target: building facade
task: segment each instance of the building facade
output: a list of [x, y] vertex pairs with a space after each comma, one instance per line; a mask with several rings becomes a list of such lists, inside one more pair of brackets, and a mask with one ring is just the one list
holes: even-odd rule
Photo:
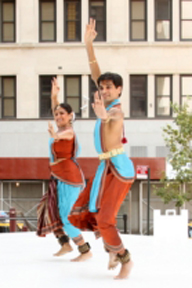
[[[21, 210], [26, 206], [26, 214], [31, 210], [35, 211], [36, 201], [46, 189], [46, 184], [49, 177], [48, 168], [41, 168], [48, 165], [48, 121], [52, 120], [50, 96], [51, 78], [56, 75], [60, 86], [59, 102], [67, 102], [72, 105], [76, 113], [75, 129], [82, 147], [80, 159], [87, 179], [97, 166], [91, 160], [97, 161], [92, 138], [95, 118], [91, 106], [95, 86], [90, 78], [90, 72], [83, 38], [86, 24], [91, 16], [96, 19], [98, 35], [94, 44], [97, 59], [102, 72], [111, 71], [122, 75], [124, 83], [121, 101], [125, 116], [125, 130], [128, 142], [125, 148], [128, 154], [133, 160], [135, 165], [149, 165], [152, 171], [151, 181], [159, 181], [161, 171], [165, 169], [165, 159], [167, 152], [162, 135], [162, 128], [168, 123], [172, 123], [174, 117], [171, 107], [170, 102], [181, 104], [185, 102], [188, 96], [192, 96], [192, 0], [186, 0], [6, 0], [0, 0], [0, 135], [0, 152], [1, 210], [7, 210], [15, 202]], [[141, 223], [146, 217], [140, 216], [142, 203], [141, 194], [141, 181], [137, 180], [134, 185], [130, 194], [127, 198], [121, 213], [127, 213], [130, 220], [129, 225], [134, 233], [142, 232]], [[152, 206], [165, 209], [164, 205], [158, 201]], [[27, 197], [32, 200], [22, 205]]]

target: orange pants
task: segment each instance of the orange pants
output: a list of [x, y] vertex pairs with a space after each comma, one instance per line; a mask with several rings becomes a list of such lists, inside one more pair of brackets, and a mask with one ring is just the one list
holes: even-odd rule
[[124, 249], [123, 244], [120, 237], [116, 227], [116, 217], [121, 205], [125, 198], [130, 188], [133, 183], [133, 179], [128, 182], [122, 182], [111, 173], [106, 176], [105, 182], [104, 189], [100, 205], [100, 209], [96, 213], [92, 213], [88, 211], [88, 205], [92, 182], [94, 180], [90, 180], [87, 186], [84, 190], [80, 195], [72, 210], [71, 215], [69, 219], [72, 224], [83, 230], [90, 230], [99, 232], [103, 239], [104, 245], [107, 250], [117, 253]]

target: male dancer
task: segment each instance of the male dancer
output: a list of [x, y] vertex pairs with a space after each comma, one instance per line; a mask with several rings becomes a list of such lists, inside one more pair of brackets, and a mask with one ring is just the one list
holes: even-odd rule
[[[95, 231], [97, 236], [102, 236], [105, 249], [109, 254], [109, 269], [115, 268], [120, 261], [121, 267], [119, 274], [114, 279], [126, 278], [129, 274], [133, 263], [132, 262], [128, 250], [124, 248], [123, 244], [115, 226], [117, 213], [133, 182], [134, 174], [134, 169], [131, 161], [125, 153], [122, 145], [123, 125], [123, 113], [121, 109], [119, 100], [122, 90], [123, 83], [120, 75], [113, 73], [109, 73], [101, 74], [94, 52], [93, 45], [93, 41], [97, 35], [95, 28], [95, 20], [90, 19], [90, 23], [87, 25], [85, 35], [85, 43], [91, 71], [92, 78], [98, 87], [99, 93], [97, 91], [94, 96], [94, 102], [92, 106], [98, 119], [96, 125], [94, 135], [95, 145], [96, 149], [99, 154], [100, 163], [95, 176], [80, 195], [71, 212], [71, 216], [69, 216], [70, 222], [82, 229], [89, 229]], [[75, 260], [81, 262], [81, 255]]]

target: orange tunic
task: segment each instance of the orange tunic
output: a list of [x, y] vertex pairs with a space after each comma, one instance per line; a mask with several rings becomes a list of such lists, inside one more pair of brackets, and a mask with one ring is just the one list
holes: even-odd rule
[[74, 138], [70, 140], [65, 139], [61, 139], [58, 141], [54, 141], [52, 145], [52, 153], [54, 156], [54, 162], [50, 163], [50, 167], [52, 176], [53, 176], [61, 181], [74, 186], [79, 186], [84, 185], [84, 179], [83, 174], [80, 167], [75, 158], [76, 148], [75, 138]]

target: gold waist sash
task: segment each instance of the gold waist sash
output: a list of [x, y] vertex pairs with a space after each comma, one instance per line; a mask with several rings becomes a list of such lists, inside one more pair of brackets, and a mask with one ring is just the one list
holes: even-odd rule
[[98, 155], [100, 156], [98, 156], [100, 160], [105, 160], [120, 154], [123, 154], [125, 152], [123, 147], [121, 148], [113, 149], [113, 150], [100, 154]]

